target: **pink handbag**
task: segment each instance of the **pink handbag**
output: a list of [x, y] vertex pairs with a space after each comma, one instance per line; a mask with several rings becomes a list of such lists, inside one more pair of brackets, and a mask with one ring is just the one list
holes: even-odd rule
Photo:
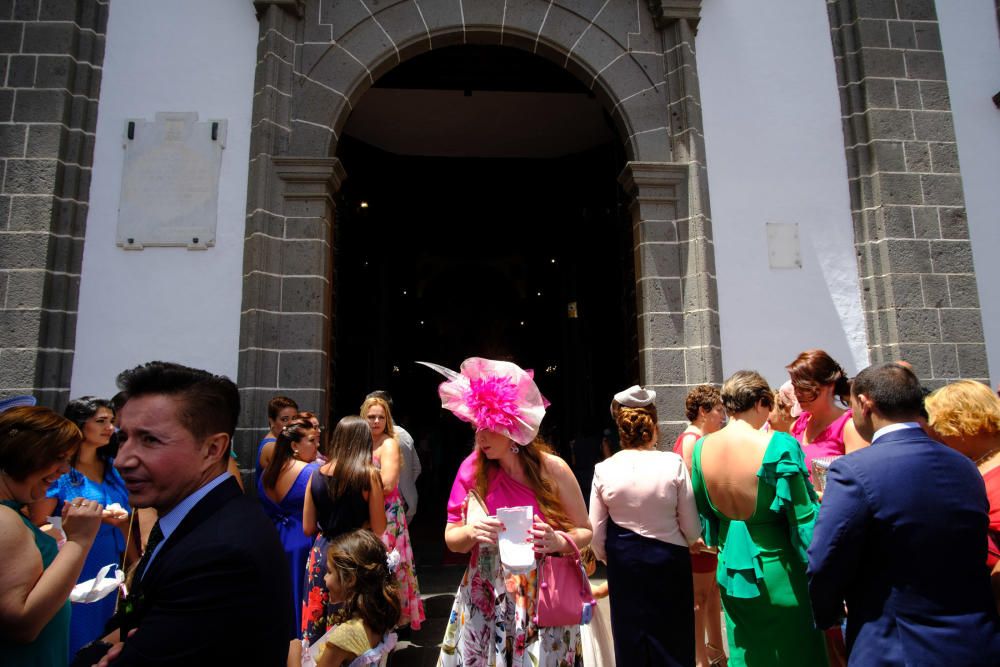
[[596, 601], [592, 594], [590, 583], [583, 566], [579, 549], [568, 534], [560, 532], [572, 546], [573, 552], [569, 554], [559, 555], [546, 554], [540, 561], [538, 567], [538, 588], [535, 621], [537, 627], [553, 627], [579, 625], [589, 623], [592, 617]]

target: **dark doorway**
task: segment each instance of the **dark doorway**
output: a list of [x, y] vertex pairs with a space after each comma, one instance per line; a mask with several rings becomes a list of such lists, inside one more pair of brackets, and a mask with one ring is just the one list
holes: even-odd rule
[[338, 197], [335, 231], [335, 295], [333, 419], [356, 412], [366, 392], [380, 387], [393, 393], [396, 419], [406, 426], [422, 449], [421, 514], [441, 513], [457, 464], [469, 451], [472, 431], [450, 415], [442, 415], [435, 388], [442, 378], [414, 362], [424, 359], [456, 369], [465, 357], [506, 358], [534, 371], [542, 392], [551, 402], [542, 433], [568, 459], [571, 439], [607, 428], [610, 395], [638, 379], [632, 234], [617, 176], [624, 165], [624, 152], [606, 114], [583, 86], [560, 68], [539, 57], [507, 48], [462, 46], [443, 49], [415, 58], [389, 73], [362, 99], [340, 137], [337, 153], [349, 175]]

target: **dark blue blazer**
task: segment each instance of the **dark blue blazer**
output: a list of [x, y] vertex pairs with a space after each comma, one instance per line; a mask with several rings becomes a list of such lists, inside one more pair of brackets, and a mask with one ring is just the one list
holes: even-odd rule
[[993, 599], [986, 565], [988, 506], [983, 479], [970, 459], [928, 437], [921, 429], [906, 429], [883, 435], [871, 446], [835, 460], [828, 471], [827, 484], [809, 552], [809, 587], [815, 620], [819, 628], [838, 624], [845, 602], [848, 610], [847, 641], [850, 665], [897, 665], [1000, 666], [1000, 622]]

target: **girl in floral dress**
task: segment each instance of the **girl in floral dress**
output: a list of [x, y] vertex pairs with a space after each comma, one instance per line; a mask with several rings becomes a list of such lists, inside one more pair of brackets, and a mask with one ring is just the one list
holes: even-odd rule
[[412, 629], [419, 630], [425, 615], [414, 567], [413, 558], [402, 496], [398, 488], [399, 472], [403, 463], [399, 445], [395, 438], [390, 408], [384, 399], [372, 396], [366, 399], [361, 408], [361, 416], [366, 419], [372, 432], [374, 465], [380, 470], [385, 499], [386, 527], [381, 539], [389, 552], [397, 551], [400, 563], [394, 573], [400, 585], [401, 607], [400, 627], [410, 625]]
[[529, 535], [537, 555], [572, 551], [566, 539], [572, 539], [580, 549], [590, 542], [591, 532], [585, 504], [578, 484], [568, 465], [551, 451], [537, 435], [546, 404], [530, 374], [512, 363], [473, 358], [462, 363], [461, 374], [436, 365], [426, 364], [450, 378], [438, 388], [445, 408], [476, 427], [476, 448], [461, 464], [450, 495], [445, 540], [451, 551], [473, 554], [456, 596], [438, 660], [439, 667], [465, 666], [568, 667], [583, 665], [580, 625], [542, 628], [534, 623], [537, 598], [537, 567], [526, 574], [511, 573], [502, 566], [496, 545], [503, 525], [494, 516], [500, 507], [531, 506], [535, 519]]

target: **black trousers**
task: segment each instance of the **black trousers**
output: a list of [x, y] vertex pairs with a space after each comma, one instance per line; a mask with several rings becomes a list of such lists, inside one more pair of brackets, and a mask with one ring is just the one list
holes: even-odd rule
[[691, 667], [695, 664], [694, 637], [693, 584], [689, 552], [687, 548], [639, 535], [615, 524], [609, 517], [606, 542], [609, 595], [616, 664], [631, 667]]

